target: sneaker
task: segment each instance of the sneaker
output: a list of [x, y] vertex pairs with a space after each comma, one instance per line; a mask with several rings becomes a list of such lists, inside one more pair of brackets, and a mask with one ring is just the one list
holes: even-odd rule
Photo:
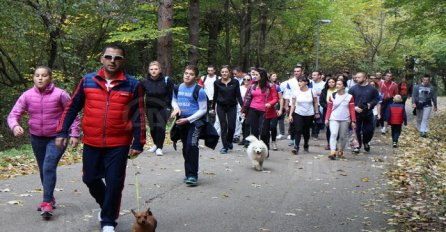
[[288, 146], [294, 146], [295, 144], [294, 140], [290, 140], [290, 143], [289, 141]]
[[[50, 203], [52, 205], [53, 209], [56, 209], [56, 202], [54, 196], [53, 199]], [[41, 202], [37, 208], [37, 211], [41, 211], [41, 208], [44, 206], [42, 205], [46, 202]]]
[[228, 149], [224, 148], [221, 148], [220, 150], [220, 154], [227, 154], [228, 153]]
[[425, 132], [420, 132], [420, 136], [424, 138], [427, 138], [427, 133]]
[[97, 217], [98, 221], [101, 222], [102, 220], [101, 214], [101, 210], [99, 210]]
[[156, 152], [157, 148], [157, 147], [158, 146], [154, 145], [148, 149], [148, 153], [149, 152], [153, 153]]
[[292, 150], [292, 154], [297, 155], [298, 155], [299, 149], [298, 147], [294, 147]]
[[364, 149], [366, 152], [370, 152], [370, 145], [368, 144], [364, 144]]
[[382, 135], [386, 134], [386, 129], [387, 128], [383, 127], [381, 129], [381, 134], [384, 134]]
[[51, 203], [47, 202], [42, 202], [41, 212], [41, 216], [45, 218], [48, 218], [52, 216], [53, 212], [53, 207]]
[[183, 179], [183, 183], [186, 183], [188, 179], [188, 177], [184, 177]]
[[275, 137], [277, 138], [275, 139], [280, 140], [285, 138], [285, 135], [281, 134], [280, 134]]
[[233, 150], [233, 144], [231, 142], [228, 146], [229, 151], [230, 150]]
[[309, 146], [304, 146], [304, 150], [305, 152], [309, 152]]
[[397, 148], [397, 143], [395, 142], [394, 141], [392, 147], [395, 148]]
[[289, 140], [291, 140], [291, 135], [288, 135], [287, 138]]
[[355, 147], [353, 150], [354, 153], [358, 154], [360, 151], [359, 147]]
[[115, 232], [115, 230], [113, 226], [105, 226], [102, 228], [102, 232]]
[[195, 177], [188, 177], [188, 178], [185, 183], [190, 186], [196, 186], [198, 181], [197, 182], [197, 178]]
[[163, 156], [163, 152], [162, 149], [159, 148], [155, 150], [157, 151], [155, 152], [157, 156]]
[[239, 143], [240, 142], [240, 138], [238, 137], [234, 137], [233, 139], [233, 143]]
[[276, 150], [274, 151], [278, 150], [278, 148], [276, 142], [272, 142], [272, 150]]

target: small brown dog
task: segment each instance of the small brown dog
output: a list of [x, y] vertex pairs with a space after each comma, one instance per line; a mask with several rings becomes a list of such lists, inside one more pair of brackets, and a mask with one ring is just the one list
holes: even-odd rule
[[133, 224], [132, 231], [133, 232], [155, 232], [157, 225], [157, 221], [153, 215], [149, 208], [147, 211], [143, 212], [136, 212], [136, 211], [132, 209], [131, 211], [134, 216], [135, 216], [136, 220], [137, 221]]

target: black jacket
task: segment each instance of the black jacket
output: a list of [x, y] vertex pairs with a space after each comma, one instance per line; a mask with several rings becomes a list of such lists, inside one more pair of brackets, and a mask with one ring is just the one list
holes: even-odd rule
[[212, 108], [215, 109], [215, 104], [230, 107], [236, 106], [238, 104], [243, 105], [243, 100], [241, 96], [240, 89], [240, 85], [239, 81], [234, 79], [232, 77], [228, 84], [223, 84], [222, 79], [216, 80], [214, 83], [214, 90], [213, 103]]
[[156, 80], [152, 79], [149, 75], [143, 80], [141, 80], [141, 83], [144, 88], [145, 92], [145, 103], [146, 107], [167, 108], [171, 107], [172, 96], [173, 92], [174, 84], [170, 78], [165, 76], [161, 73]]

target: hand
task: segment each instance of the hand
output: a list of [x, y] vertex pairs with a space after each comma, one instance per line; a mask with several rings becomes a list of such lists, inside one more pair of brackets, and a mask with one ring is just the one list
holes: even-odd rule
[[277, 115], [279, 118], [282, 114], [282, 111], [280, 110], [277, 111]]
[[412, 108], [415, 108], [413, 109], [417, 108], [417, 104], [413, 103], [415, 104], [412, 104]]
[[288, 120], [291, 124], [293, 121], [293, 117], [291, 115], [288, 117]]
[[266, 102], [265, 107], [267, 109], [271, 107], [271, 104], [267, 103]]
[[58, 136], [55, 140], [55, 145], [58, 149], [62, 149], [66, 147], [67, 145], [67, 138], [59, 137]]
[[320, 118], [320, 113], [315, 113], [315, 118], [318, 119]]
[[75, 137], [71, 137], [70, 140], [70, 144], [73, 148], [77, 147], [77, 146], [79, 143], [79, 139]]
[[246, 114], [245, 113], [241, 113], [241, 118], [244, 119], [246, 118]]
[[360, 108], [356, 106], [355, 109], [355, 110], [357, 113], [361, 113], [363, 110]]
[[186, 118], [180, 118], [182, 119], [178, 119], [176, 122], [177, 125], [184, 125], [189, 123], [189, 120]]
[[215, 117], [216, 113], [216, 111], [214, 110], [210, 110], [209, 113], [212, 117]]
[[129, 159], [134, 159], [138, 157], [140, 153], [141, 154], [143, 152], [138, 150], [132, 149], [131, 148], [128, 155]]
[[379, 120], [381, 119], [381, 115], [379, 113], [377, 116], [378, 121]]
[[22, 127], [20, 126], [15, 126], [13, 129], [13, 133], [15, 137], [20, 137], [24, 135], [24, 131]]
[[434, 106], [433, 109], [434, 113], [435, 112], [437, 111], [437, 107]]
[[329, 120], [325, 120], [325, 124], [328, 128], [329, 124]]
[[179, 108], [175, 108], [175, 110], [174, 108], [170, 116], [171, 118], [175, 118], [178, 114], [179, 116], [181, 112]]
[[356, 123], [355, 122], [351, 122], [352, 129], [355, 130], [356, 128]]

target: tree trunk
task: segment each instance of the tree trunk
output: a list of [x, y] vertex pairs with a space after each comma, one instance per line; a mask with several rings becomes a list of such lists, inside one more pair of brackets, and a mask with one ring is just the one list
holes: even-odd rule
[[189, 64], [197, 65], [198, 63], [199, 56], [197, 46], [198, 48], [199, 38], [199, 30], [200, 32], [199, 23], [199, 0], [190, 0], [189, 9], [189, 43], [190, 47], [188, 53]]
[[206, 18], [205, 22], [208, 32], [208, 55], [207, 53], [208, 60], [208, 64], [216, 65], [217, 58], [218, 42], [218, 35], [221, 29], [221, 25], [220, 20], [221, 16], [218, 10], [211, 10], [206, 13]]
[[[172, 33], [168, 32], [158, 38], [157, 51], [157, 59], [161, 64], [162, 68], [162, 72], [167, 75], [171, 75], [173, 70], [172, 65]], [[172, 28], [173, 22], [173, 0], [159, 0], [158, 19], [158, 30], [162, 31], [168, 29]]]
[[258, 48], [257, 56], [257, 60], [256, 64], [259, 68], [263, 66], [263, 57], [265, 54], [264, 52], [266, 44], [267, 29], [267, 25], [268, 9], [266, 2], [262, 0], [259, 7], [260, 11], [260, 26]]
[[231, 26], [229, 22], [230, 22], [229, 15], [229, 0], [225, 0], [224, 6], [225, 32], [225, 56], [227, 59], [228, 64], [232, 64], [231, 48], [230, 31], [230, 26]]
[[241, 21], [240, 32], [240, 64], [243, 70], [247, 70], [249, 65], [250, 44], [251, 34], [251, 19], [252, 9], [253, 7], [252, 0], [244, 0], [242, 8], [240, 14]]

